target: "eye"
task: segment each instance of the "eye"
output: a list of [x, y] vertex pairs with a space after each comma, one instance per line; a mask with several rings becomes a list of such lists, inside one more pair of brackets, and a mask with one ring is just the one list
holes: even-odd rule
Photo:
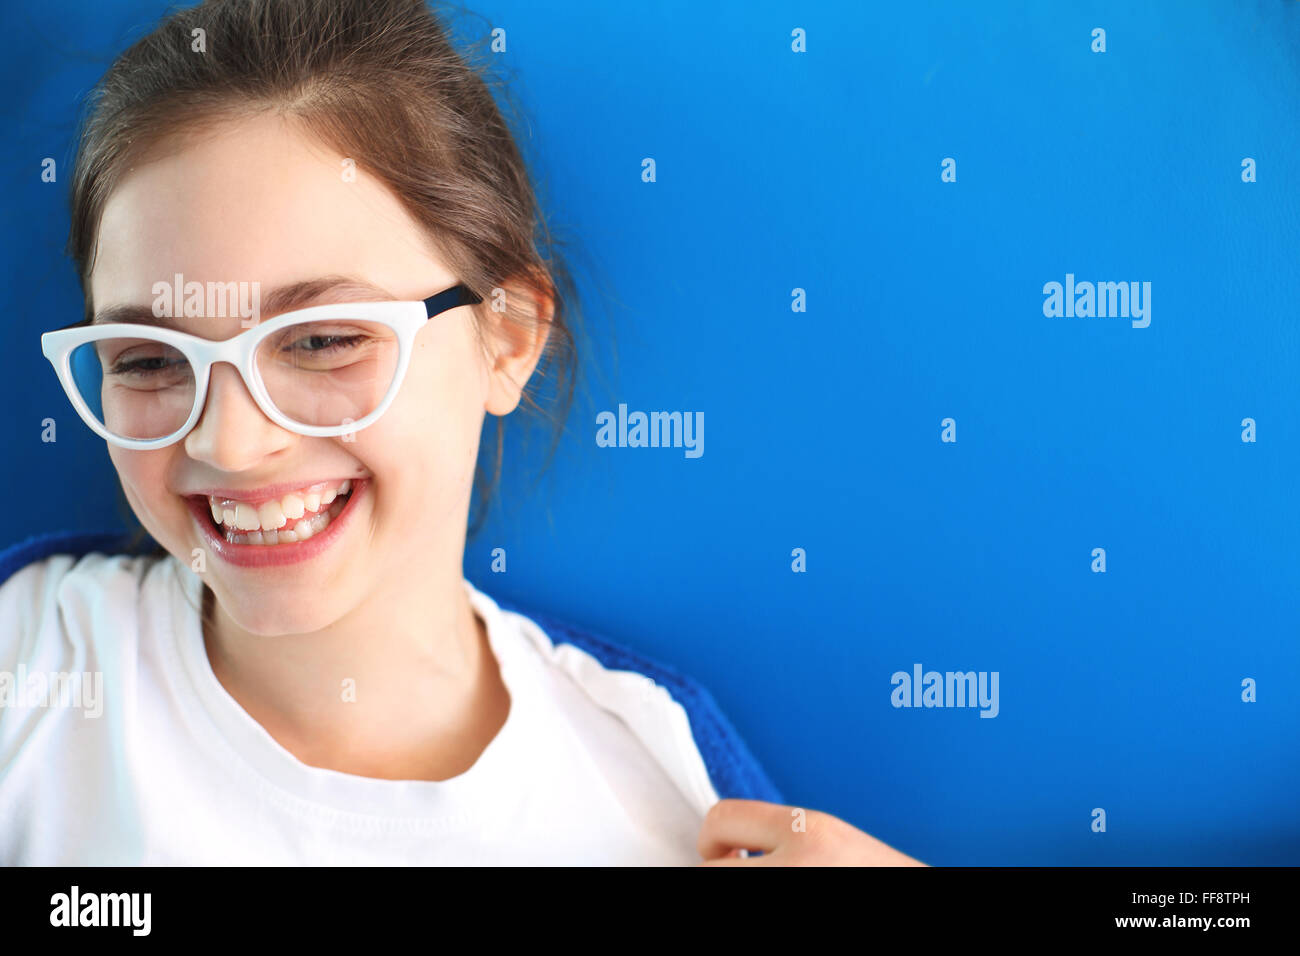
[[298, 339], [289, 346], [289, 351], [296, 350], [314, 355], [327, 354], [333, 350], [341, 350], [359, 345], [367, 337], [360, 335], [331, 335], [315, 333]]
[[[378, 338], [376, 332], [354, 321], [311, 322], [289, 327], [266, 342], [258, 358], [265, 370], [271, 367], [294, 368], [306, 371], [328, 371], [351, 366], [370, 357], [377, 347]], [[378, 327], [378, 335], [392, 335], [385, 329]]]
[[180, 373], [188, 373], [188, 363], [184, 356], [172, 349], [162, 346], [152, 345], [128, 348], [114, 358], [107, 369], [107, 374], [117, 377], [141, 381], [172, 377]]

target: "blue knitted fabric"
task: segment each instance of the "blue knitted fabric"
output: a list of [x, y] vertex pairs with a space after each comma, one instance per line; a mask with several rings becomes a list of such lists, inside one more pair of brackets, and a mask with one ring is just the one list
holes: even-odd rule
[[[662, 685], [687, 713], [692, 733], [713, 785], [720, 798], [741, 798], [783, 803], [783, 798], [707, 690], [685, 675], [619, 645], [552, 618], [500, 600], [501, 608], [519, 613], [535, 621], [555, 643], [569, 643], [594, 656], [606, 669], [634, 671]], [[0, 551], [0, 585], [25, 566], [55, 554], [69, 554], [77, 558], [96, 551], [106, 554], [145, 553], [155, 545], [148, 538], [133, 553], [128, 546], [130, 535], [119, 531], [78, 532], [63, 531], [38, 534]]]

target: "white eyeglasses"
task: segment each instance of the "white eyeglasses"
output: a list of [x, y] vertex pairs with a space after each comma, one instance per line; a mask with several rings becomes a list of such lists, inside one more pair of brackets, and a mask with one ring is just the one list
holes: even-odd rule
[[108, 441], [127, 449], [148, 450], [164, 447], [184, 438], [202, 416], [213, 362], [233, 364], [262, 412], [281, 428], [311, 437], [330, 437], [353, 433], [374, 423], [390, 405], [406, 374], [415, 336], [426, 321], [453, 308], [483, 301], [461, 284], [421, 301], [393, 301], [323, 305], [286, 313], [225, 340], [214, 341], [169, 328], [140, 324], [90, 324], [89, 320], [41, 336], [41, 345], [76, 410], [89, 427]]

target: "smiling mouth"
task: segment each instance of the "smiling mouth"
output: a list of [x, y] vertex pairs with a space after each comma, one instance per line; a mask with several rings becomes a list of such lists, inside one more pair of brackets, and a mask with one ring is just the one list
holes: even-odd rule
[[328, 482], [311, 486], [300, 491], [255, 504], [235, 499], [220, 499], [204, 496], [200, 499], [207, 504], [206, 515], [215, 534], [231, 544], [268, 547], [288, 545], [306, 541], [324, 531], [343, 509], [353, 492], [353, 481], [349, 479], [341, 482]]

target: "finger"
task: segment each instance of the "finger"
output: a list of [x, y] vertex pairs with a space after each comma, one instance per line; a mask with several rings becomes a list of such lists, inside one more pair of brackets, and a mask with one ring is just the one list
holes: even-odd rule
[[786, 837], [790, 827], [790, 808], [761, 801], [729, 799], [720, 801], [710, 808], [703, 822], [697, 844], [697, 849], [704, 860], [714, 860], [725, 856], [728, 851], [739, 848], [762, 851], [766, 854], [776, 849]]
[[703, 860], [698, 866], [742, 867], [759, 866], [783, 866], [784, 855], [777, 852], [759, 854], [758, 855], [742, 856], [730, 854], [724, 857]]

